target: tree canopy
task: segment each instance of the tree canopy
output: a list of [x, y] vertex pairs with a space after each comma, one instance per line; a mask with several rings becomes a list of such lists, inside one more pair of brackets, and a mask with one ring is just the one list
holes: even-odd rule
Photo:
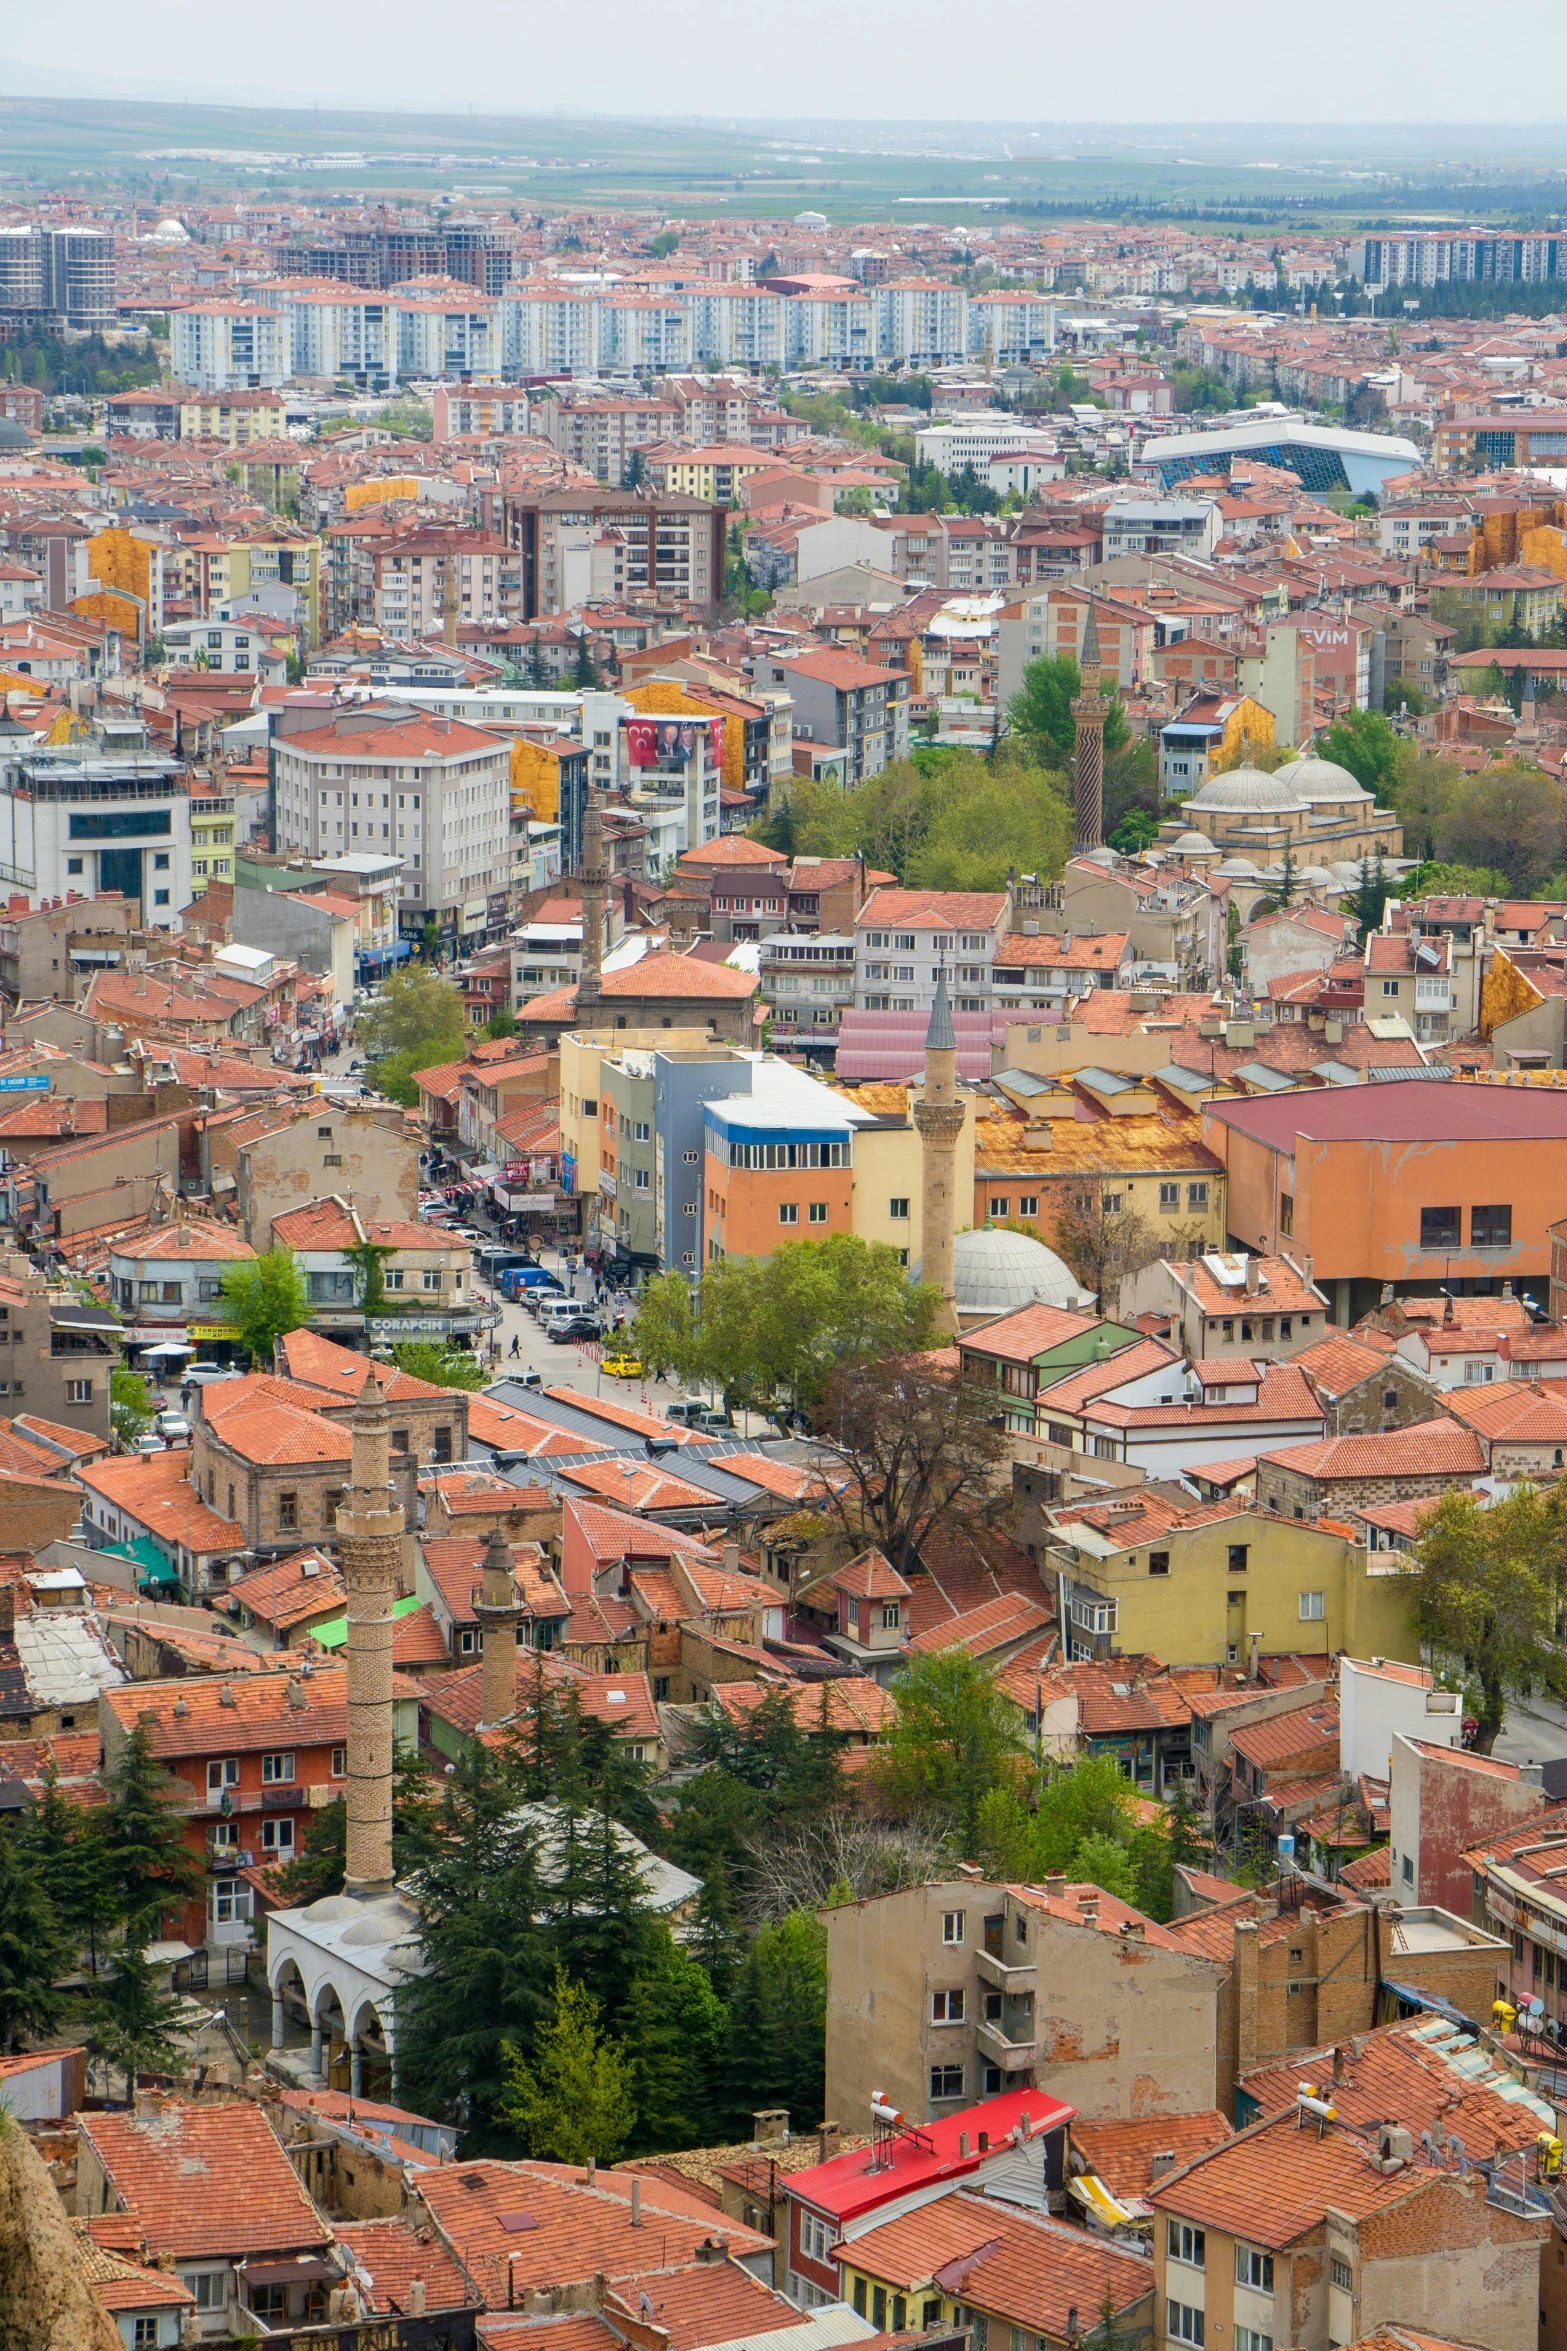
[[1441, 1496], [1424, 1519], [1408, 1573], [1412, 1619], [1422, 1641], [1461, 1667], [1479, 1725], [1473, 1746], [1489, 1755], [1506, 1716], [1507, 1698], [1537, 1690], [1567, 1693], [1567, 1662], [1554, 1635], [1567, 1572], [1567, 1497], [1558, 1486], [1545, 1493], [1523, 1484], [1487, 1508], [1474, 1493], [1451, 1490]]
[[970, 751], [924, 750], [911, 760], [897, 761], [847, 794], [824, 782], [796, 781], [779, 808], [757, 828], [758, 836], [788, 855], [863, 856], [868, 866], [893, 873], [911, 888], [1002, 889], [1011, 868], [1057, 877], [1070, 847], [1071, 825], [1066, 783], [1037, 758], [1032, 744], [1006, 742], [988, 762]]
[[[1031, 756], [1048, 766], [1071, 769], [1076, 731], [1070, 704], [1083, 691], [1078, 660], [1066, 654], [1038, 658], [1025, 666], [1021, 689], [1013, 698], [1008, 709], [1008, 723], [1014, 735], [1022, 739]], [[1128, 724], [1118, 696], [1108, 696], [1103, 746], [1107, 757], [1122, 750], [1128, 739]]]
[[291, 1251], [276, 1246], [255, 1259], [234, 1264], [224, 1271], [219, 1285], [222, 1299], [253, 1362], [268, 1373], [273, 1369], [275, 1340], [301, 1327], [308, 1315], [304, 1283]]
[[418, 1071], [463, 1056], [466, 1036], [465, 1005], [455, 984], [423, 966], [410, 966], [393, 974], [383, 983], [378, 997], [360, 1018], [355, 1037], [367, 1054], [371, 1084], [388, 1097], [410, 1107], [418, 1100], [414, 1078]]

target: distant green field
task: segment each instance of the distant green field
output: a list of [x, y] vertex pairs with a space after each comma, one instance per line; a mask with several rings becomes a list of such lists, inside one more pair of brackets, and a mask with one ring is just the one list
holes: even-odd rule
[[402, 193], [561, 210], [586, 208], [680, 215], [785, 217], [809, 208], [836, 219], [909, 223], [923, 215], [967, 226], [1010, 204], [1048, 220], [1078, 210], [1208, 223], [1214, 230], [1443, 218], [1543, 219], [1567, 208], [1567, 128], [1427, 132], [1405, 126], [1124, 128], [1038, 124], [783, 124], [399, 113], [0, 97], [0, 194], [69, 186], [177, 201], [250, 188], [318, 195]]

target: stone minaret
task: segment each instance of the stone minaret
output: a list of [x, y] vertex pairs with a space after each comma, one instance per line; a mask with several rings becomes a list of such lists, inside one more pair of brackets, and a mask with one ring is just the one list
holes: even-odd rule
[[347, 1767], [346, 1892], [365, 1899], [386, 1893], [392, 1885], [393, 1663], [393, 1611], [398, 1586], [405, 1512], [394, 1500], [390, 1479], [390, 1416], [376, 1370], [371, 1369], [353, 1418], [351, 1482], [336, 1519], [339, 1558], [347, 1590]]
[[601, 992], [604, 912], [609, 877], [605, 864], [600, 800], [596, 788], [589, 787], [584, 812], [582, 865], [577, 877], [583, 913], [583, 936], [581, 970], [576, 1000], [579, 1013], [598, 1004]]
[[509, 1718], [516, 1711], [517, 1625], [521, 1610], [516, 1588], [511, 1549], [498, 1523], [493, 1531], [484, 1557], [480, 1597], [474, 1609], [483, 1633], [481, 1729], [490, 1728]]
[[455, 649], [460, 608], [457, 561], [454, 553], [449, 548], [441, 562], [442, 622], [443, 644], [450, 649]]
[[956, 1153], [966, 1114], [957, 1094], [957, 1051], [943, 967], [939, 972], [925, 1048], [923, 1097], [914, 1105], [913, 1118], [922, 1142], [922, 1280], [939, 1288], [945, 1304], [937, 1325], [947, 1336], [955, 1335], [958, 1327], [955, 1305], [954, 1246], [956, 1223]]
[[1101, 690], [1100, 656], [1094, 607], [1090, 600], [1080, 656], [1080, 692], [1071, 705], [1075, 731], [1074, 792], [1075, 812], [1074, 851], [1077, 855], [1100, 846], [1103, 838], [1103, 742], [1107, 711]]

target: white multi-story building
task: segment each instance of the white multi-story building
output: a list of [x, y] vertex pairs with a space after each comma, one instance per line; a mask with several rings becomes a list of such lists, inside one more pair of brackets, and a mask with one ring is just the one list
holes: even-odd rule
[[992, 1001], [992, 975], [997, 946], [1005, 931], [1009, 905], [1007, 892], [915, 891], [882, 887], [872, 892], [856, 921], [855, 1005], [859, 1010], [927, 1013], [933, 1004], [938, 976], [944, 972], [954, 1011], [989, 1012]]
[[507, 375], [596, 375], [602, 363], [603, 304], [593, 292], [556, 284], [530, 282], [511, 287], [499, 302], [503, 360]]
[[683, 853], [715, 839], [719, 833], [724, 721], [718, 714], [641, 712], [618, 694], [589, 692], [582, 697], [583, 740], [590, 757], [590, 783], [607, 796], [621, 796], [626, 807], [648, 830], [645, 865], [651, 877], [663, 876]]
[[278, 285], [260, 290], [259, 299], [270, 299], [284, 318], [288, 330], [290, 374], [333, 381], [346, 376], [363, 389], [380, 392], [395, 384], [398, 372], [397, 328], [394, 303], [384, 294], [337, 285]]
[[1059, 449], [1054, 434], [1037, 426], [1030, 426], [1009, 412], [982, 411], [945, 420], [921, 429], [914, 436], [919, 463], [932, 466], [949, 475], [970, 464], [982, 475], [993, 457], [1037, 451], [1042, 457], [1056, 457]]
[[191, 807], [184, 761], [150, 754], [113, 755], [85, 746], [41, 750], [29, 746], [23, 753], [0, 760], [0, 881], [35, 898], [95, 897], [112, 891], [139, 903], [145, 927], [169, 929], [192, 896]]
[[176, 380], [202, 391], [279, 388], [292, 374], [288, 324], [281, 312], [263, 302], [212, 301], [173, 311], [170, 318], [171, 364]]
[[502, 373], [503, 324], [498, 301], [466, 291], [460, 296], [397, 294], [392, 300], [397, 339], [397, 371], [401, 379], [479, 381], [498, 380]]
[[342, 712], [325, 725], [279, 734], [273, 744], [278, 848], [319, 858], [359, 852], [398, 853], [403, 863], [400, 914], [405, 935], [433, 920], [444, 941], [468, 946], [506, 929], [512, 869], [510, 746], [494, 736], [456, 720], [431, 717], [394, 702]]
[[968, 296], [964, 288], [937, 281], [905, 281], [877, 286], [873, 295], [877, 358], [898, 361], [916, 369], [956, 364], [967, 356], [969, 343]]
[[970, 299], [967, 311], [970, 354], [987, 357], [996, 365], [1022, 364], [1054, 350], [1056, 339], [1056, 307], [1054, 301], [1031, 289], [1006, 289], [984, 293]]

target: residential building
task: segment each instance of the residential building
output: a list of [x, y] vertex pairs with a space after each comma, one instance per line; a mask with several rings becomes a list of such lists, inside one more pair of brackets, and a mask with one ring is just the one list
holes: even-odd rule
[[264, 301], [214, 300], [172, 310], [170, 317], [171, 366], [178, 381], [205, 393], [241, 389], [272, 390], [286, 383], [292, 371], [289, 336], [286, 320]]
[[989, 1884], [976, 1872], [853, 1903], [828, 1914], [827, 2103], [837, 2113], [864, 2113], [876, 2093], [922, 2127], [979, 2097], [1029, 2091], [1036, 2082], [1088, 2115], [1199, 2111], [1218, 2102], [1217, 2017], [1222, 1965], [1190, 1954], [1164, 1930], [1100, 1889], [1051, 1878], [1043, 1888]]
[[[340, 1195], [334, 1194], [272, 1216], [269, 1246], [290, 1251], [302, 1277], [314, 1332], [363, 1334], [371, 1347], [395, 1344], [399, 1338], [469, 1338], [484, 1325], [470, 1290], [471, 1260], [470, 1247], [435, 1228], [405, 1220], [369, 1219]], [[367, 1286], [362, 1253], [373, 1250], [377, 1279]]]
[[793, 737], [798, 748], [808, 746], [813, 763], [828, 761], [847, 790], [880, 773], [891, 762], [908, 757], [910, 675], [906, 670], [881, 668], [843, 651], [826, 649], [819, 652], [758, 654], [746, 667], [757, 685], [784, 689], [793, 704]]
[[111, 1244], [108, 1265], [109, 1294], [125, 1320], [125, 1342], [136, 1350], [189, 1338], [193, 1324], [195, 1344], [213, 1338], [221, 1325], [225, 1336], [233, 1334], [222, 1296], [223, 1279], [232, 1266], [253, 1260], [256, 1253], [237, 1230], [207, 1218], [182, 1217], [173, 1222]]
[[58, 334], [67, 329], [97, 331], [114, 324], [116, 316], [116, 273], [115, 240], [111, 229], [11, 224], [0, 230], [0, 317], [7, 340], [37, 329]]
[[855, 993], [857, 1010], [915, 1014], [927, 1023], [939, 976], [944, 976], [955, 1012], [989, 1012], [994, 968], [1005, 933], [1009, 910], [1008, 893], [924, 892], [881, 886], [871, 892], [855, 921], [856, 956]]
[[727, 510], [702, 499], [676, 493], [594, 488], [501, 495], [499, 525], [508, 544], [522, 555], [522, 619], [571, 610], [589, 600], [621, 603], [636, 595], [650, 595], [666, 605], [696, 605], [707, 618], [715, 614], [723, 588]]
[[1518, 1764], [1468, 1749], [1448, 1736], [1449, 1724], [1433, 1723], [1431, 1738], [1403, 1729], [1393, 1736], [1390, 1749], [1390, 1872], [1393, 1897], [1402, 1903], [1438, 1903], [1461, 1914], [1478, 1913], [1479, 1886], [1469, 1856], [1493, 1838], [1508, 1839], [1519, 1829], [1538, 1820], [1547, 1807], [1540, 1764]]
[[1257, 1460], [1256, 1491], [1261, 1506], [1293, 1520], [1337, 1519], [1368, 1505], [1414, 1499], [1473, 1483], [1487, 1468], [1486, 1449], [1477, 1436], [1453, 1418], [1440, 1417], [1373, 1435], [1348, 1435], [1260, 1452]]
[[947, 2323], [992, 2331], [999, 2345], [1003, 2327], [1027, 2335], [1048, 2351], [1061, 2351], [1077, 2342], [1081, 2311], [1091, 2308], [1140, 2339], [1154, 2334], [1153, 2266], [1145, 2254], [982, 2192], [953, 2194], [853, 2232], [836, 2248], [846, 2301], [879, 2328], [931, 2330]]
[[512, 878], [510, 752], [504, 741], [460, 721], [402, 714], [393, 707], [380, 711], [358, 709], [278, 735], [273, 746], [278, 847], [320, 858], [373, 849], [403, 865], [398, 919], [405, 934], [418, 934], [432, 923], [449, 950], [505, 934]]
[[1127, 1313], [1169, 1314], [1169, 1341], [1196, 1362], [1243, 1355], [1254, 1362], [1292, 1358], [1321, 1337], [1328, 1322], [1328, 1301], [1311, 1281], [1311, 1260], [1301, 1262], [1287, 1254], [1271, 1258], [1214, 1252], [1197, 1259], [1175, 1262], [1160, 1260], [1122, 1283], [1122, 1308]]

